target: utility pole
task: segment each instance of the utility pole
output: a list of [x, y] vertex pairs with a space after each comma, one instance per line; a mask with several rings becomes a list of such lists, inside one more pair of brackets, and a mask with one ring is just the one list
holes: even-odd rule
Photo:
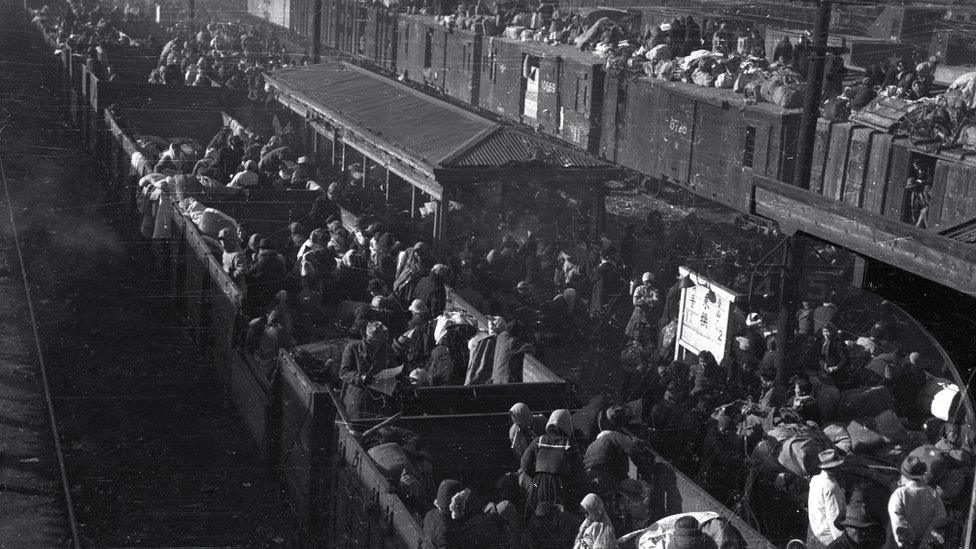
[[816, 0], [817, 6], [815, 25], [812, 37], [812, 50], [809, 55], [809, 64], [804, 96], [804, 104], [797, 146], [797, 157], [793, 177], [793, 184], [798, 187], [808, 189], [812, 163], [812, 153], [816, 137], [816, 130], [820, 111], [821, 95], [827, 51], [827, 41], [831, 16], [831, 0]]
[[313, 63], [320, 63], [321, 50], [322, 4], [322, 0], [314, 0], [313, 9], [311, 40], [311, 54]]
[[[809, 189], [812, 166], [812, 154], [816, 138], [816, 133], [819, 116], [826, 57], [828, 52], [827, 41], [831, 16], [831, 0], [815, 0], [817, 8], [811, 51], [806, 54], [810, 57], [805, 87], [803, 111], [797, 145], [797, 156], [793, 176], [793, 185], [805, 189]], [[780, 359], [776, 374], [777, 383], [786, 384], [786, 369], [787, 347], [795, 328], [795, 317], [802, 279], [803, 262], [806, 249], [804, 237], [787, 227], [784, 246], [783, 271], [776, 339], [777, 349]]]

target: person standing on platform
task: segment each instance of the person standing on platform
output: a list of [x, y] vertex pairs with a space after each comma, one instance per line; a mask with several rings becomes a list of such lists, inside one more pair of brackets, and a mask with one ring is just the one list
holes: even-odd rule
[[891, 546], [901, 548], [916, 548], [935, 528], [943, 525], [947, 516], [946, 510], [938, 491], [926, 483], [925, 479], [928, 469], [927, 464], [911, 454], [903, 462], [900, 469], [901, 475], [898, 486], [892, 494], [888, 503], [888, 511], [890, 523]]
[[820, 472], [812, 477], [809, 484], [808, 501], [809, 530], [807, 545], [809, 549], [824, 548], [845, 533], [835, 523], [845, 505], [845, 492], [840, 483], [838, 472], [845, 462], [844, 456], [836, 450], [829, 449], [820, 452], [819, 457]]

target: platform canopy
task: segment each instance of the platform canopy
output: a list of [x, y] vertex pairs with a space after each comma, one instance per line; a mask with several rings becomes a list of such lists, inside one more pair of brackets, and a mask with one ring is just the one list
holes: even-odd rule
[[348, 64], [333, 62], [279, 70], [265, 77], [280, 103], [309, 120], [315, 128], [356, 149], [438, 200], [443, 198], [445, 187], [506, 176], [532, 178], [542, 181], [578, 181], [601, 185], [618, 174], [617, 169], [604, 161], [540, 135], [502, 124], [421, 92], [399, 82]]

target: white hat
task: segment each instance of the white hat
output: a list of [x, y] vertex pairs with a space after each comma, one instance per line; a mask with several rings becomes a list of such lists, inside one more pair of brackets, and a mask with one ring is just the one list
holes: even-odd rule
[[661, 31], [670, 31], [671, 29], [671, 24], [669, 23], [662, 23], [659, 27]]
[[302, 164], [309, 164], [311, 163], [311, 159], [307, 156], [303, 156], [299, 158], [298, 157], [297, 164], [301, 165]]
[[762, 319], [759, 313], [753, 312], [748, 315], [746, 319], [746, 325], [750, 327], [756, 326], [762, 323]]
[[323, 189], [322, 188], [317, 182], [310, 180], [306, 182], [306, 186], [307, 190], [314, 191], [320, 191]]
[[645, 283], [653, 281], [653, 277], [652, 273], [648, 272], [644, 272], [642, 276], [642, 282], [646, 282]]
[[425, 304], [419, 299], [413, 300], [408, 309], [411, 312], [418, 314], [422, 314], [427, 312], [427, 308]]

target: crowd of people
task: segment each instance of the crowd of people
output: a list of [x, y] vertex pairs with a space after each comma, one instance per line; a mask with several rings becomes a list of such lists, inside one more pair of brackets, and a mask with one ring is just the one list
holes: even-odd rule
[[194, 34], [184, 27], [171, 29], [171, 39], [162, 46], [158, 64], [149, 77], [149, 82], [168, 85], [219, 86], [244, 90], [259, 90], [264, 86], [260, 73], [294, 65], [307, 65], [312, 61], [307, 51], [300, 56], [293, 56], [274, 34], [252, 25], [239, 22], [227, 23], [209, 22]]
[[[934, 372], [891, 326], [880, 324], [861, 337], [840, 330], [841, 307], [834, 295], [821, 303], [805, 302], [790, 324], [787, 349], [777, 349], [776, 327], [762, 311], [735, 310], [730, 349], [720, 361], [706, 351], [687, 362], [672, 360], [684, 279], [664, 280], [649, 272], [632, 281], [638, 248], [633, 227], [614, 241], [579, 233], [565, 239], [532, 235], [472, 236], [455, 249], [444, 249], [380, 220], [344, 221], [340, 207], [367, 190], [361, 166], [338, 173], [301, 154], [285, 134], [261, 141], [224, 130], [197, 154], [173, 142], [154, 159], [155, 172], [186, 192], [237, 193], [255, 189], [320, 191], [308, 214], [288, 225], [287, 233], [259, 234], [242, 220], [213, 233], [225, 271], [245, 292], [246, 329], [238, 330], [244, 345], [260, 360], [273, 361], [281, 348], [342, 337], [341, 356], [331, 367], [350, 419], [391, 416], [397, 409], [398, 387], [520, 383], [526, 354], [544, 357], [548, 349], [587, 342], [624, 346], [620, 358], [627, 375], [617, 394], [590, 402], [588, 415], [556, 410], [542, 426], [524, 404], [512, 407], [509, 437], [515, 463], [508, 493], [483, 503], [457, 480], [444, 480], [415, 505], [424, 512], [424, 531], [437, 547], [616, 547], [618, 535], [645, 527], [665, 514], [654, 478], [652, 446], [730, 508], [747, 502], [751, 483], [766, 481], [806, 504], [810, 547], [947, 547], [958, 534], [958, 520], [971, 478], [976, 436], [959, 412], [940, 420], [914, 406]], [[643, 72], [707, 48], [691, 72], [740, 71], [724, 59], [766, 59], [762, 38], [752, 32], [741, 41], [722, 24], [702, 29], [693, 19], [675, 20], [635, 42], [618, 25], [606, 19], [552, 38], [557, 12], [538, 11], [527, 26], [550, 29], [549, 39], [595, 49], [608, 44], [607, 55], [639, 60]], [[163, 47], [152, 81], [168, 85], [258, 86], [260, 70], [295, 62], [272, 39], [262, 40], [247, 26], [210, 24], [193, 36], [179, 29]], [[854, 93], [846, 89], [843, 63], [829, 69], [824, 93], [862, 105], [873, 89], [912, 99], [926, 95], [936, 60], [923, 67], [872, 68]], [[126, 12], [90, 10], [76, 2], [68, 15], [41, 15], [73, 49], [97, 48], [109, 44], [134, 45], [123, 32]], [[707, 547], [708, 539], [732, 535], [728, 523], [701, 524], [685, 516], [675, 524], [672, 547]], [[784, 37], [771, 54], [780, 74], [804, 75], [811, 51], [805, 37], [796, 46]], [[634, 305], [630, 320], [615, 333], [600, 332], [622, 298]], [[488, 315], [483, 331], [469, 312], [448, 310], [453, 295]], [[866, 460], [896, 474], [870, 474]], [[881, 442], [863, 442], [875, 434]]]
[[[792, 37], [785, 35], [768, 52], [763, 34], [755, 29], [735, 29], [728, 22], [714, 18], [697, 20], [689, 15], [658, 24], [633, 25], [630, 17], [622, 15], [603, 17], [595, 21], [578, 14], [559, 10], [555, 4], [542, 3], [532, 9], [516, 4], [499, 4], [493, 13], [480, 3], [476, 5], [460, 4], [449, 14], [438, 13], [433, 5], [406, 8], [433, 15], [444, 25], [518, 40], [570, 45], [606, 58], [610, 69], [672, 81], [681, 81], [705, 87], [727, 88], [744, 94], [747, 101], [765, 101], [791, 108], [799, 107], [802, 100], [801, 85], [807, 76], [813, 47], [809, 33]], [[866, 68], [864, 75], [858, 78], [845, 66], [842, 56], [832, 52], [827, 54], [823, 87], [823, 115], [832, 120], [846, 120], [852, 112], [862, 109], [878, 96], [915, 100], [927, 97], [931, 94], [939, 58], [935, 57], [915, 62], [908, 59], [883, 60]]]
[[[444, 249], [371, 219], [344, 224], [340, 206], [362, 186], [360, 171], [340, 173], [318, 166], [280, 135], [264, 143], [224, 130], [210, 142], [204, 158], [181, 159], [178, 146], [157, 161], [158, 175], [179, 179], [182, 192], [203, 189], [242, 192], [237, 188], [318, 189], [321, 193], [306, 216], [290, 224], [285, 233], [254, 234], [245, 219], [214, 233], [224, 268], [245, 292], [246, 327], [241, 339], [257, 358], [273, 363], [279, 349], [317, 341], [341, 341], [339, 355], [322, 370], [341, 390], [349, 419], [387, 417], [397, 412], [401, 387], [520, 383], [526, 354], [545, 357], [549, 350], [589, 342], [620, 342], [625, 378], [616, 394], [595, 398], [582, 414], [557, 413], [543, 426], [523, 407], [512, 408], [513, 477], [519, 487], [489, 508], [490, 521], [474, 510], [454, 518], [449, 497], [433, 511], [431, 533], [461, 531], [472, 517], [505, 530], [508, 518], [519, 516], [520, 536], [552, 530], [540, 524], [574, 524], [558, 531], [576, 531], [582, 516], [575, 513], [585, 495], [591, 507], [604, 506], [607, 532], [627, 533], [662, 517], [652, 472], [631, 479], [626, 464], [653, 464], [646, 448], [654, 448], [730, 508], [748, 505], [750, 486], [766, 482], [809, 510], [810, 546], [855, 547], [917, 547], [953, 533], [971, 475], [975, 435], [958, 412], [941, 421], [915, 406], [925, 386], [943, 371], [928, 364], [892, 326], [881, 323], [862, 335], [841, 331], [845, 312], [837, 296], [801, 305], [782, 353], [776, 348], [776, 326], [762, 306], [750, 312], [735, 307], [730, 349], [720, 361], [706, 351], [687, 362], [673, 360], [680, 301], [687, 280], [646, 273], [630, 283], [639, 246], [632, 226], [620, 238], [589, 240], [583, 233], [564, 240], [534, 236], [472, 237], [456, 249]], [[634, 305], [630, 321], [607, 334], [596, 329], [621, 299]], [[451, 310], [455, 295], [488, 317], [481, 330], [470, 311]], [[936, 512], [916, 512], [919, 500]], [[570, 547], [574, 540], [564, 539], [552, 547]], [[872, 473], [878, 467], [901, 475]]]
[[[149, 83], [179, 86], [217, 86], [249, 91], [254, 98], [263, 92], [262, 73], [283, 67], [309, 64], [311, 59], [307, 51], [299, 55], [291, 52], [268, 25], [247, 24], [240, 21], [214, 22], [191, 25], [182, 21], [166, 28], [148, 21], [149, 15], [136, 8], [109, 7], [89, 0], [71, 0], [58, 9], [45, 6], [36, 12], [34, 21], [43, 25], [50, 36], [60, 45], [70, 48], [74, 55], [83, 57], [90, 71], [98, 78], [112, 82], [124, 73], [126, 78], [148, 78]], [[146, 73], [136, 76], [128, 72], [145, 68]]]

